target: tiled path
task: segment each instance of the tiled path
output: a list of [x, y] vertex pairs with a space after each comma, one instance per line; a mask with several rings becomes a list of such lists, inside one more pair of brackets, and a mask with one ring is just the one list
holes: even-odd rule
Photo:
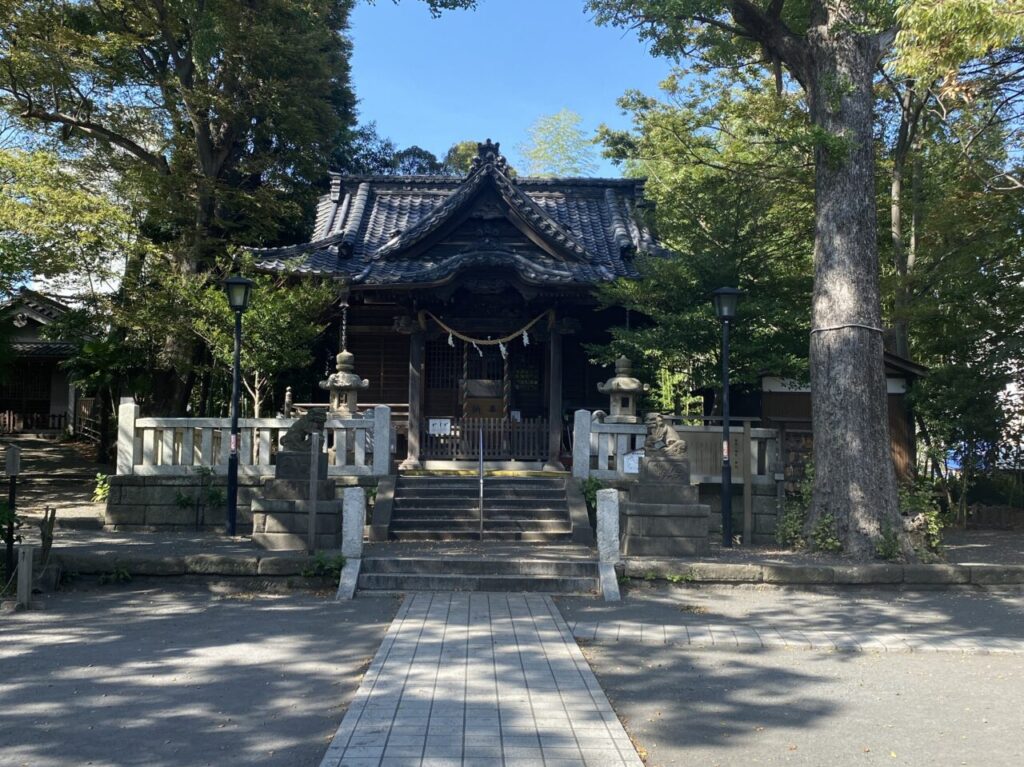
[[1024, 655], [1024, 638], [943, 632], [876, 632], [860, 629], [849, 631], [830, 631], [810, 627], [797, 630], [787, 626], [757, 625], [745, 622], [732, 624], [692, 622], [672, 625], [609, 620], [605, 621], [581, 621], [571, 624], [573, 635], [582, 642], [605, 644], [628, 641], [654, 645], [675, 644], [733, 649], [784, 648], [802, 650], [857, 652], [883, 652], [922, 653], [931, 652]]
[[547, 596], [474, 593], [419, 593], [407, 597], [384, 639], [320, 767], [497, 767], [639, 767], [643, 765], [555, 605]]

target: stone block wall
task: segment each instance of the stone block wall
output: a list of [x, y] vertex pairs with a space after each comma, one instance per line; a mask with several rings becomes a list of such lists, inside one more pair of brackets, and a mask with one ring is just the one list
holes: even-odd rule
[[[777, 484], [773, 481], [764, 483], [756, 482], [752, 485], [753, 497], [752, 507], [753, 515], [753, 545], [775, 545], [775, 531], [778, 514]], [[721, 506], [720, 485], [716, 483], [701, 483], [699, 494], [700, 503], [710, 506], [709, 526], [711, 535], [721, 537]], [[733, 532], [739, 535], [743, 530], [743, 486], [734, 484], [732, 502]]]
[[[223, 530], [226, 524], [226, 476], [217, 476], [204, 480], [197, 476], [171, 477], [124, 475], [110, 476], [110, 493], [107, 500], [105, 514], [105, 529], [112, 531], [161, 532], [179, 532]], [[251, 535], [253, 527], [252, 502], [263, 494], [263, 485], [270, 477], [243, 476], [239, 476], [237, 531], [240, 535]], [[345, 486], [373, 487], [378, 483], [376, 477], [340, 477], [335, 480], [335, 498], [341, 500]], [[218, 489], [221, 502], [212, 505], [207, 497], [197, 512], [195, 499], [211, 488]]]

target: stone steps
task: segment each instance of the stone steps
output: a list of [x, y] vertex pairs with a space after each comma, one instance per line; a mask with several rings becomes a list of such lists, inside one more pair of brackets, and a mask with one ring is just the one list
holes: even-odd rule
[[395, 556], [379, 555], [364, 559], [357, 587], [362, 592], [444, 591], [539, 592], [570, 594], [594, 594], [599, 586], [597, 563], [591, 559], [537, 559], [526, 557], [491, 556], [461, 557], [439, 556], [402, 556], [400, 550]]
[[[569, 543], [573, 541], [572, 532], [519, 532], [493, 531], [485, 529], [485, 540], [490, 541], [517, 542], [544, 544]], [[412, 529], [394, 532], [394, 539], [401, 541], [475, 541], [480, 539], [479, 531], [433, 530]]]
[[[422, 541], [452, 541], [480, 539], [479, 497], [480, 487], [478, 476], [432, 475], [400, 475], [396, 481], [388, 536], [397, 540]], [[537, 543], [560, 543], [572, 540], [573, 524], [569, 509], [565, 479], [561, 477], [484, 477], [483, 540], [518, 541]]]
[[[426, 531], [470, 532], [479, 533], [480, 519], [443, 517], [444, 518], [401, 518], [392, 520], [392, 532], [398, 532], [407, 530]], [[485, 515], [484, 524], [485, 534], [512, 531], [566, 533], [571, 533], [571, 526], [568, 520], [553, 520], [549, 519], [533, 520], [498, 519], [490, 518]]]

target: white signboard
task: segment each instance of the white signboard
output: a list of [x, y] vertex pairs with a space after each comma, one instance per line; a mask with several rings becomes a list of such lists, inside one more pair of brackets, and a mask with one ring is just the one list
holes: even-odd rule
[[644, 450], [635, 450], [625, 454], [623, 458], [623, 471], [627, 474], [639, 474], [640, 470], [640, 462], [644, 455]]
[[433, 418], [428, 420], [428, 431], [430, 435], [441, 436], [449, 436], [451, 433], [451, 420], [446, 418]]

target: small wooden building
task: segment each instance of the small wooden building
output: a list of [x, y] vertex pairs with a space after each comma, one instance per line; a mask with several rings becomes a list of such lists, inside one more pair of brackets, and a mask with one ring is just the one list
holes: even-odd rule
[[58, 434], [73, 425], [77, 394], [61, 365], [75, 349], [71, 343], [57, 339], [45, 338], [43, 329], [59, 319], [68, 309], [64, 304], [30, 289], [23, 288], [0, 307], [0, 320], [5, 348], [2, 354], [11, 358], [0, 375], [0, 432]]
[[361, 404], [390, 404], [399, 425], [398, 451], [405, 456], [403, 468], [444, 466], [483, 459], [492, 465], [563, 468], [569, 454], [571, 413], [578, 408], [607, 408], [607, 398], [596, 391], [609, 372], [588, 362], [587, 344], [608, 342], [608, 328], [625, 320], [622, 309], [599, 309], [593, 295], [594, 285], [636, 275], [635, 260], [639, 253], [664, 253], [644, 223], [643, 183], [637, 180], [516, 178], [510, 171], [497, 143], [482, 143], [467, 177], [332, 177], [331, 192], [320, 200], [313, 239], [300, 245], [255, 251], [259, 270], [333, 280], [339, 287], [338, 343], [354, 354], [356, 372], [369, 380], [369, 389], [360, 395]]

